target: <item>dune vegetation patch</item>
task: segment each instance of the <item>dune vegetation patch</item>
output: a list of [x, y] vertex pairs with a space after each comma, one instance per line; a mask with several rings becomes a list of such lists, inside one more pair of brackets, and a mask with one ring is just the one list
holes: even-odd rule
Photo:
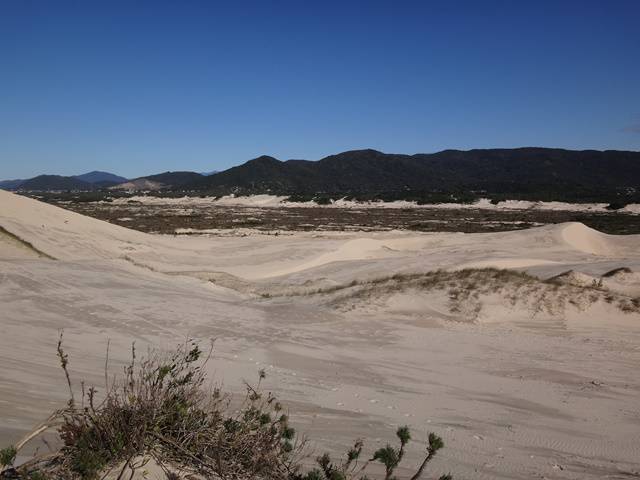
[[567, 281], [565, 277], [570, 277], [569, 272], [544, 280], [524, 272], [514, 270], [490, 268], [468, 268], [459, 270], [437, 270], [424, 273], [402, 273], [365, 280], [354, 280], [348, 283], [315, 288], [301, 287], [291, 287], [275, 291], [258, 292], [264, 298], [293, 296], [324, 297], [331, 306], [342, 310], [356, 309], [360, 306], [367, 306], [374, 298], [379, 304], [399, 293], [418, 295], [434, 294], [444, 296], [449, 313], [461, 315], [466, 320], [477, 320], [487, 303], [498, 301], [505, 306], [513, 308], [520, 307], [530, 312], [533, 317], [537, 314], [560, 315], [570, 306], [583, 311], [599, 301], [614, 305], [624, 313], [640, 313], [640, 298], [627, 296], [609, 290], [603, 286], [601, 281], [577, 283], [573, 281]]
[[[0, 449], [0, 479], [26, 479], [33, 480], [56, 479], [106, 479], [117, 480], [149, 477], [149, 469], [155, 469], [155, 478], [177, 479], [282, 480], [366, 480], [376, 478], [367, 475], [369, 465], [378, 464], [384, 473], [378, 478], [386, 480], [397, 479], [394, 473], [402, 461], [412, 434], [406, 425], [396, 430], [396, 447], [389, 444], [364, 457], [364, 441], [359, 440], [337, 461], [326, 453], [315, 459], [316, 467], [309, 467], [308, 439], [297, 435], [290, 423], [286, 408], [272, 393], [264, 391], [260, 384], [266, 375], [262, 369], [255, 384], [247, 384], [244, 399], [237, 405], [218, 388], [208, 388], [204, 368], [210, 356], [191, 340], [166, 354], [151, 351], [138, 360], [134, 345], [129, 364], [125, 366], [122, 375], [110, 381], [105, 364], [105, 389], [103, 393], [81, 382], [81, 392], [76, 392], [68, 368], [69, 358], [62, 348], [62, 335], [58, 343], [57, 352], [70, 394], [66, 407], [57, 411], [17, 443]], [[16, 458], [25, 445], [51, 430], [56, 431], [61, 447], [54, 451], [36, 456], [18, 464]], [[429, 463], [445, 443], [434, 433], [429, 433], [423, 460], [409, 480], [420, 480]], [[451, 475], [442, 475], [439, 480], [451, 480]]]
[[18, 248], [22, 250], [26, 253], [36, 257], [45, 258], [52, 260], [55, 260], [55, 258], [43, 252], [35, 247], [29, 242], [12, 233], [1, 226], [0, 227], [0, 244], [5, 243], [14, 248]]

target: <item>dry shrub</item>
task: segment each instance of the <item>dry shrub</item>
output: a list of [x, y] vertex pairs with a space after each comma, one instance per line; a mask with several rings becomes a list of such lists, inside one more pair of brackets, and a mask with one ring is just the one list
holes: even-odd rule
[[[334, 464], [327, 453], [317, 459], [318, 468], [304, 472], [301, 463], [305, 455], [305, 439], [298, 440], [281, 403], [270, 393], [265, 393], [260, 385], [266, 374], [261, 370], [256, 385], [246, 384], [246, 394], [239, 408], [230, 407], [230, 396], [222, 394], [219, 389], [207, 390], [205, 386], [206, 377], [204, 368], [210, 355], [206, 355], [194, 341], [188, 341], [169, 354], [151, 352], [138, 361], [136, 351], [132, 346], [131, 360], [120, 378], [109, 383], [105, 364], [105, 393], [99, 402], [96, 388], [82, 388], [82, 398], [76, 401], [68, 368], [68, 358], [63, 349], [61, 336], [58, 345], [58, 356], [69, 388], [70, 396], [67, 406], [54, 414], [16, 445], [0, 450], [0, 479], [104, 479], [111, 471], [120, 480], [127, 474], [129, 479], [151, 459], [165, 471], [167, 478], [179, 478], [175, 468], [190, 478], [242, 480], [329, 480], [366, 479], [366, 470], [370, 462], [381, 462], [385, 468], [385, 480], [390, 480], [403, 457], [405, 447], [410, 438], [409, 429], [402, 426], [397, 432], [400, 448], [387, 446], [375, 452], [372, 458], [359, 466], [358, 461], [364, 444], [358, 440], [342, 462]], [[58, 451], [34, 458], [16, 467], [11, 467], [19, 450], [29, 441], [51, 428], [56, 429], [63, 445]], [[425, 459], [411, 480], [420, 478], [426, 465], [443, 445], [442, 439], [431, 433]]]

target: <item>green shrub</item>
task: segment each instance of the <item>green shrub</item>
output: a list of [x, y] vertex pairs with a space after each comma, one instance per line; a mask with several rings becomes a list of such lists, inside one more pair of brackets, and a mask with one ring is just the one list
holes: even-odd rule
[[13, 463], [17, 454], [17, 450], [14, 446], [10, 446], [0, 450], [0, 466], [4, 467], [13, 465]]
[[[137, 359], [135, 347], [132, 348], [131, 361], [125, 368], [123, 377], [107, 385], [103, 401], [96, 403], [96, 388], [82, 389], [82, 398], [75, 399], [68, 369], [68, 357], [62, 349], [62, 336], [58, 344], [58, 355], [70, 392], [70, 399], [66, 407], [51, 416], [49, 426], [56, 428], [63, 445], [57, 452], [36, 458], [15, 469], [12, 474], [24, 479], [41, 480], [48, 478], [75, 480], [104, 478], [111, 470], [118, 469], [121, 479], [125, 471], [130, 471], [130, 479], [141, 464], [133, 461], [137, 458], [151, 458], [168, 472], [175, 466], [184, 474], [205, 478], [250, 478], [259, 480], [365, 480], [368, 462], [378, 462], [385, 467], [385, 480], [392, 480], [394, 472], [404, 457], [405, 447], [411, 439], [409, 428], [405, 426], [397, 429], [398, 447], [387, 446], [376, 451], [369, 461], [356, 468], [363, 449], [363, 442], [359, 439], [341, 461], [335, 464], [328, 453], [317, 458], [317, 468], [305, 472], [301, 464], [306, 455], [306, 441], [298, 438], [281, 403], [270, 393], [265, 393], [260, 387], [266, 373], [261, 369], [256, 385], [246, 384], [245, 398], [240, 407], [230, 408], [230, 397], [216, 389], [211, 392], [204, 388], [205, 376], [204, 368], [208, 358], [195, 342], [190, 341], [180, 346], [171, 354], [150, 353], [146, 358]], [[442, 440], [434, 434], [430, 434], [425, 459], [411, 480], [419, 479], [426, 465], [443, 445]], [[0, 463], [5, 466], [12, 465], [18, 451], [14, 446], [0, 451]], [[33, 438], [47, 429], [40, 427], [27, 438]]]

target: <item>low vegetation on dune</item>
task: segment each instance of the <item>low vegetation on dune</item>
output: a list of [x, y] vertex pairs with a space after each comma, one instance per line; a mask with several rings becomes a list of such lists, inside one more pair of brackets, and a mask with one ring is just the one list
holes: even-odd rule
[[296, 296], [327, 296], [330, 304], [339, 309], [357, 308], [360, 303], [369, 304], [370, 299], [375, 298], [380, 301], [395, 294], [405, 292], [418, 293], [440, 293], [446, 296], [448, 309], [453, 314], [461, 314], [465, 319], [476, 320], [488, 296], [497, 296], [506, 306], [520, 306], [535, 313], [554, 315], [563, 313], [568, 306], [583, 310], [600, 301], [610, 304], [626, 313], [640, 313], [640, 297], [633, 297], [614, 292], [603, 286], [602, 280], [595, 279], [586, 284], [576, 284], [569, 281], [565, 273], [545, 280], [521, 271], [491, 268], [467, 268], [458, 270], [437, 270], [424, 273], [401, 273], [365, 280], [354, 280], [349, 283], [317, 287], [289, 287], [258, 292], [264, 298]]
[[56, 260], [53, 257], [34, 247], [34, 245], [29, 242], [10, 232], [1, 226], [0, 227], [0, 243], [5, 242], [9, 243], [24, 249], [32, 253], [41, 258], [46, 258], [52, 260]]
[[[363, 442], [359, 439], [339, 461], [326, 454], [315, 459], [316, 467], [302, 467], [308, 464], [307, 440], [296, 435], [285, 408], [276, 397], [260, 388], [265, 375], [262, 370], [255, 385], [246, 384], [246, 395], [240, 405], [234, 405], [230, 396], [216, 388], [208, 390], [204, 367], [210, 357], [190, 340], [168, 355], [152, 351], [139, 360], [133, 347], [131, 360], [120, 377], [108, 380], [108, 353], [105, 368], [105, 393], [81, 383], [81, 391], [75, 394], [68, 368], [68, 355], [63, 351], [61, 335], [57, 353], [71, 394], [66, 407], [54, 413], [19, 442], [0, 450], [0, 479], [9, 479], [113, 479], [118, 480], [149, 477], [149, 471], [155, 468], [155, 478], [179, 479], [280, 480], [336, 480], [397, 479], [394, 473], [403, 460], [406, 447], [411, 438], [409, 427], [397, 428], [397, 446], [387, 445], [365, 459]], [[60, 447], [17, 464], [16, 459], [23, 447], [49, 431], [56, 431]], [[409, 480], [422, 479], [428, 464], [443, 446], [443, 441], [435, 433], [430, 433], [423, 461]], [[379, 464], [383, 473], [378, 477], [366, 476], [372, 464]], [[442, 475], [439, 480], [451, 480], [451, 475]]]

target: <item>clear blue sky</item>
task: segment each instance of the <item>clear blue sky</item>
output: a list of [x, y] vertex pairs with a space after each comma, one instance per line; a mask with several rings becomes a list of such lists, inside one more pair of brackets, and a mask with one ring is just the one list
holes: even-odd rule
[[288, 158], [316, 159], [340, 151], [368, 147], [396, 153], [432, 152], [447, 148], [543, 146], [582, 148], [640, 150], [640, 1], [439, 1], [292, 2], [136, 1], [0, 0], [0, 179], [22, 178], [45, 172], [69, 175], [100, 168], [129, 177], [169, 170], [205, 171], [226, 168], [262, 154]]

